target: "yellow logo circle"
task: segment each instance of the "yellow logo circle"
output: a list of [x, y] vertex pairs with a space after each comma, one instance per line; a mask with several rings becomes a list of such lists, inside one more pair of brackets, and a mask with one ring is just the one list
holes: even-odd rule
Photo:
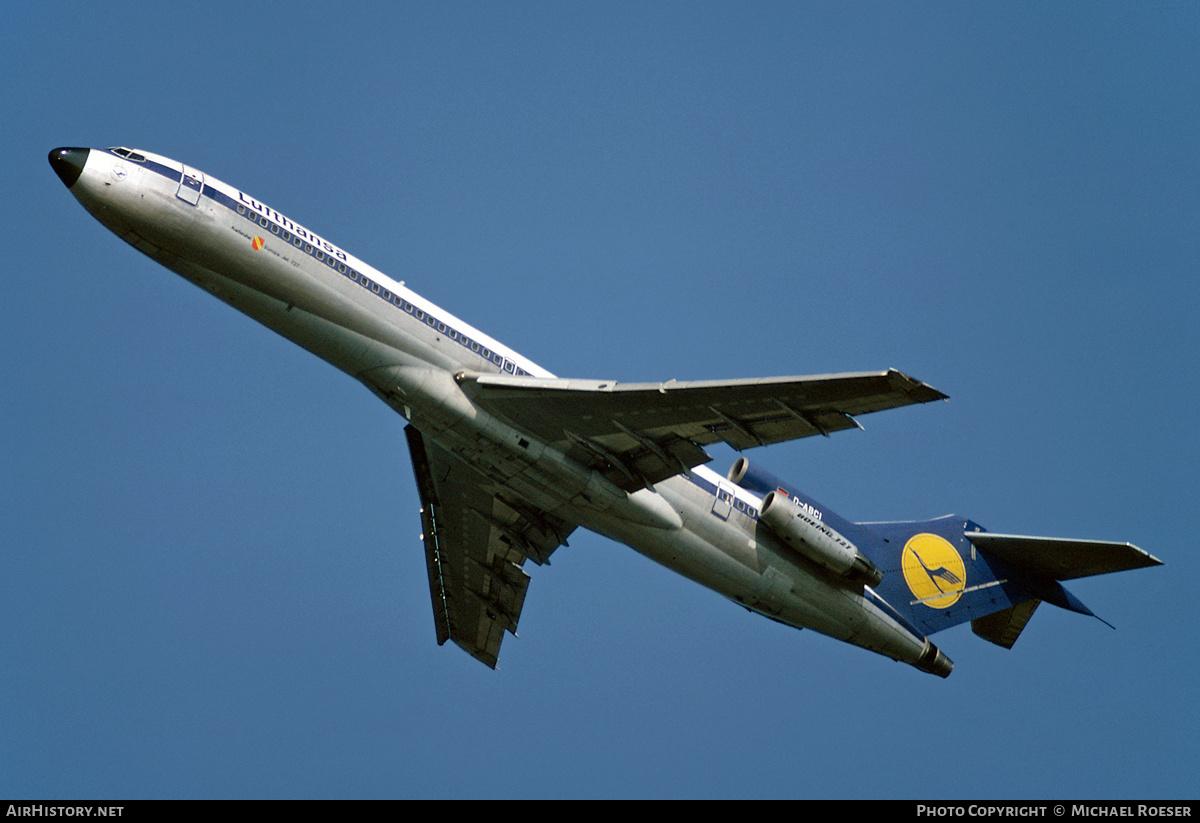
[[965, 586], [966, 571], [961, 557], [952, 545], [942, 537], [929, 533], [919, 533], [908, 540], [902, 554], [902, 570], [906, 583], [918, 602], [931, 608], [944, 609], [954, 604], [960, 597]]

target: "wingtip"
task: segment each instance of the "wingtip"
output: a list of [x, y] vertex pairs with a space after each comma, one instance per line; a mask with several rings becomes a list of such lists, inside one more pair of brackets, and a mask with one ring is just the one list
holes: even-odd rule
[[1154, 556], [1142, 549], [1138, 546], [1127, 541], [1123, 545], [1139, 555], [1142, 562], [1136, 566], [1131, 566], [1131, 568], [1146, 568], [1166, 565], [1163, 561]]
[[899, 370], [892, 368], [888, 373], [893, 380], [902, 384], [903, 390], [916, 402], [926, 403], [941, 400], [948, 400], [949, 396], [937, 389]]

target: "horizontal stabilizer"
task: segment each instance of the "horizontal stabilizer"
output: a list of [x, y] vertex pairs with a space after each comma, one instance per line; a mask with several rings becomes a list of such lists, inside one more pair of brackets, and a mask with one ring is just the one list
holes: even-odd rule
[[1004, 648], [1011, 649], [1041, 601], [1035, 598], [1017, 605], [971, 621], [972, 631], [978, 636]]
[[1036, 577], [1061, 581], [1140, 568], [1162, 565], [1161, 561], [1132, 544], [1115, 542], [1011, 535], [967, 531], [965, 536], [976, 548], [997, 559], [1014, 569]]

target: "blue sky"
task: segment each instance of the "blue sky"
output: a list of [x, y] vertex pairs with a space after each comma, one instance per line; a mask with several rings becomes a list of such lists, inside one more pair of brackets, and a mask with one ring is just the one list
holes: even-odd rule
[[[0, 797], [628, 797], [1195, 798], [1200, 761], [1194, 539], [1200, 230], [1200, 7], [1193, 3], [238, 4], [14, 5], [0, 34], [7, 190], [0, 203], [6, 229], [0, 459]], [[534, 574], [518, 639], [507, 639], [497, 672], [434, 642], [415, 492], [400, 420], [356, 383], [139, 255], [85, 214], [46, 164], [47, 151], [58, 146], [135, 146], [183, 160], [258, 197], [561, 376], [639, 380], [723, 378], [899, 368], [947, 392], [951, 401], [864, 418], [865, 431], [780, 445], [751, 456], [852, 520], [926, 518], [957, 511], [995, 531], [1133, 541], [1167, 566], [1075, 583], [1071, 590], [1116, 628], [1044, 605], [1011, 652], [989, 645], [961, 626], [935, 638], [957, 667], [948, 681], [752, 615], [616, 544], [581, 532]], [[736, 455], [716, 450], [713, 467], [723, 472]]]

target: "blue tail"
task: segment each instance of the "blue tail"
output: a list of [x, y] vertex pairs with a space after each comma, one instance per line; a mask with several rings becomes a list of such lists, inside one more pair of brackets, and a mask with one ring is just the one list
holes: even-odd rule
[[970, 520], [952, 515], [932, 520], [915, 522], [862, 523], [854, 524], [879, 538], [863, 548], [885, 575], [875, 591], [906, 619], [927, 634], [969, 621], [976, 635], [1010, 649], [1039, 604], [1044, 601], [1075, 612], [1096, 616], [1061, 584], [1062, 580], [1161, 564], [1157, 559], [1128, 543], [992, 534]]

